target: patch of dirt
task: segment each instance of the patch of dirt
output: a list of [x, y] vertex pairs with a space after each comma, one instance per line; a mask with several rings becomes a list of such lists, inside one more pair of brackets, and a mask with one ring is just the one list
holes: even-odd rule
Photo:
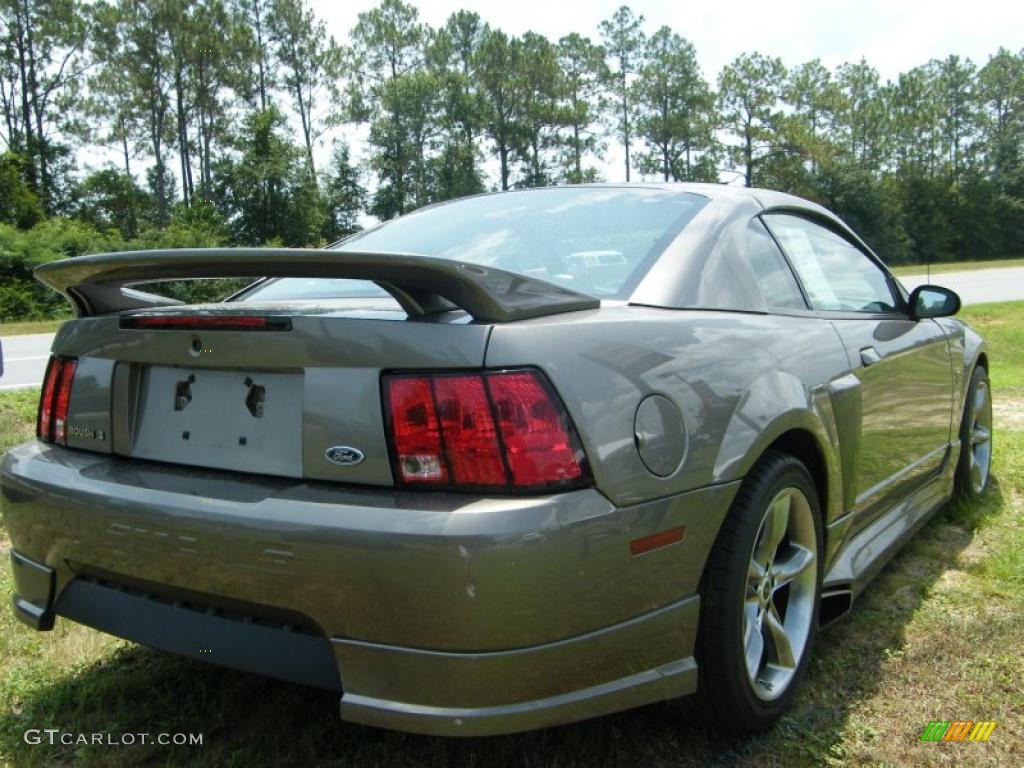
[[993, 400], [993, 415], [994, 421], [999, 428], [1006, 428], [1015, 429], [1024, 428], [1024, 400], [1020, 399], [997, 398]]
[[959, 558], [959, 562], [965, 566], [976, 564], [982, 561], [989, 556], [990, 549], [987, 543], [981, 537], [976, 536], [969, 545], [960, 552]]
[[888, 596], [888, 602], [891, 607], [896, 609], [901, 612], [909, 612], [914, 610], [921, 601], [921, 597], [920, 590], [915, 586], [909, 585], [898, 588]]
[[963, 586], [967, 583], [969, 577], [962, 570], [956, 569], [947, 569], [940, 577], [937, 581], [937, 586], [941, 589], [947, 591], [953, 591]]

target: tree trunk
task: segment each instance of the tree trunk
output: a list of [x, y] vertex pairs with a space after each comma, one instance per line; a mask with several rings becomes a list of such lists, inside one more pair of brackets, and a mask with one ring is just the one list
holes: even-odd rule
[[[395, 200], [398, 215], [404, 214], [406, 207], [406, 168], [403, 153], [403, 149], [401, 141], [397, 137], [399, 131], [395, 131], [396, 137], [393, 144]], [[396, 128], [399, 123], [397, 115], [392, 114], [391, 119]]]
[[502, 191], [508, 191], [509, 187], [508, 182], [509, 175], [508, 158], [509, 150], [506, 144], [502, 141], [499, 146], [500, 170]]
[[[169, 218], [169, 202], [166, 196], [166, 165], [162, 151], [162, 138], [164, 127], [164, 119], [158, 105], [155, 101], [151, 107], [151, 139], [154, 151], [155, 177], [158, 223], [162, 226], [166, 224]], [[159, 93], [155, 97], [159, 99]]]
[[175, 88], [178, 148], [182, 178], [181, 179], [183, 198], [183, 203], [187, 209], [191, 204], [191, 194], [192, 190], [190, 166], [187, 143], [187, 135], [184, 87], [180, 65], [175, 68]]
[[42, 101], [40, 96], [33, 36], [33, 25], [36, 21], [30, 17], [27, 1], [19, 4], [24, 10], [25, 38], [25, 46], [29, 93], [29, 99], [35, 119], [34, 151], [38, 159], [39, 168], [38, 191], [44, 209], [49, 213], [54, 212], [51, 197], [51, 188], [43, 129], [42, 114], [43, 110]]
[[53, 202], [51, 196], [51, 181], [47, 159], [45, 142], [43, 138], [43, 133], [42, 110], [38, 108], [35, 112], [36, 126], [36, 137], [39, 155], [40, 183], [41, 197], [45, 211], [53, 213]]
[[263, 31], [262, 26], [263, 20], [261, 14], [261, 4], [260, 0], [254, 0], [253, 4], [254, 12], [254, 22], [258, 51], [258, 86], [261, 111], [266, 111], [267, 107], [267, 91], [265, 67], [265, 50], [263, 40]]
[[13, 103], [15, 86], [12, 82], [10, 95], [8, 93], [6, 83], [0, 80], [0, 96], [3, 102], [4, 116], [7, 130], [6, 135], [8, 150], [17, 151], [20, 145], [20, 139], [18, 135], [18, 130], [16, 109]]
[[574, 133], [573, 146], [574, 154], [575, 182], [578, 183], [582, 181], [581, 156], [581, 149], [580, 128], [578, 123], [574, 123], [573, 128]]
[[535, 129], [530, 141], [531, 155], [531, 182], [530, 186], [536, 187], [541, 186], [541, 177], [539, 157], [539, 130]]
[[295, 90], [299, 107], [300, 117], [300, 121], [302, 126], [306, 150], [308, 170], [311, 179], [316, 182], [316, 174], [313, 157], [311, 133], [312, 135], [311, 120], [311, 115], [308, 114], [308, 109], [303, 98], [301, 83], [296, 82]]
[[29, 186], [38, 193], [39, 191], [34, 155], [35, 149], [35, 141], [33, 135], [29, 94], [29, 84], [28, 65], [26, 60], [25, 39], [25, 21], [22, 16], [23, 6], [19, 3], [16, 13], [17, 24], [14, 31], [15, 43], [18, 53], [18, 71], [21, 88], [21, 117], [24, 146], [24, 152], [29, 160], [26, 168]]
[[620, 62], [622, 70], [621, 74], [622, 102], [623, 136], [623, 142], [625, 153], [625, 181], [630, 182], [630, 129], [628, 111], [627, 82], [627, 74], [624, 62]]
[[124, 161], [125, 173], [127, 177], [131, 178], [130, 159], [130, 155], [126, 128], [124, 116], [120, 115], [120, 131], [122, 142], [122, 148]]
[[[211, 116], [203, 130], [203, 150], [204, 154], [203, 181], [203, 185], [204, 197], [209, 197], [212, 193], [212, 162], [211, 149], [213, 129], [213, 121]], [[212, 203], [212, 200], [207, 201]]]
[[745, 175], [745, 184], [748, 188], [753, 186], [753, 152], [752, 137], [748, 126], [745, 132], [745, 138], [744, 153], [746, 170]]
[[625, 96], [622, 101], [623, 113], [623, 142], [625, 153], [625, 181], [630, 182], [630, 130], [628, 116], [628, 104]]

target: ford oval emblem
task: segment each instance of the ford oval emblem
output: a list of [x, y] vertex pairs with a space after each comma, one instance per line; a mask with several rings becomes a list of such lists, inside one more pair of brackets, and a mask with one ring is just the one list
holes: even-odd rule
[[325, 453], [325, 458], [332, 463], [342, 466], [352, 466], [361, 463], [365, 457], [364, 453], [358, 449], [350, 446], [334, 446], [327, 449]]

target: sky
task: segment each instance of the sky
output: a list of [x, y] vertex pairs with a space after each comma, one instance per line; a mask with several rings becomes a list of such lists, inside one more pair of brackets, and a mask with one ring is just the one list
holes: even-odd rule
[[[673, 2], [669, 0], [635, 0], [628, 4], [635, 14], [645, 16], [644, 30], [649, 34], [664, 24], [694, 43], [706, 78], [713, 81], [721, 67], [743, 52], [755, 51], [781, 57], [788, 67], [818, 57], [829, 67], [864, 57], [881, 72], [883, 79], [894, 78], [901, 71], [954, 52], [981, 64], [1002, 45], [1016, 51], [1024, 46], [1024, 1], [975, 0], [952, 2], [945, 0], [790, 0]], [[477, 12], [487, 22], [513, 35], [533, 30], [554, 40], [573, 31], [598, 39], [597, 25], [623, 4], [621, 0], [590, 0], [584, 3], [553, 0], [507, 0], [495, 1], [421, 0], [412, 3], [419, 11], [421, 20], [438, 27], [455, 11], [463, 8]], [[347, 38], [359, 14], [378, 4], [370, 0], [311, 0], [311, 6], [339, 42]]]
[[[1016, 51], [1024, 48], [1024, 1], [975, 0], [952, 2], [944, 0], [791, 0], [674, 2], [670, 0], [634, 0], [628, 4], [635, 14], [644, 16], [644, 31], [649, 35], [664, 24], [693, 42], [705, 76], [713, 85], [720, 69], [742, 53], [756, 51], [781, 58], [788, 68], [818, 57], [831, 70], [843, 63], [864, 58], [879, 71], [883, 81], [922, 63], [954, 53], [982, 65], [1001, 46]], [[584, 3], [553, 0], [467, 0], [419, 0], [412, 3], [419, 11], [421, 21], [439, 27], [458, 9], [474, 10], [488, 23], [514, 35], [532, 30], [554, 40], [574, 31], [599, 41], [598, 24], [611, 16], [623, 0], [590, 0]], [[373, 0], [311, 0], [312, 7], [338, 42], [345, 42], [359, 15], [379, 4]], [[599, 167], [608, 181], [624, 181], [621, 150], [612, 146]], [[360, 133], [347, 132], [358, 157]]]

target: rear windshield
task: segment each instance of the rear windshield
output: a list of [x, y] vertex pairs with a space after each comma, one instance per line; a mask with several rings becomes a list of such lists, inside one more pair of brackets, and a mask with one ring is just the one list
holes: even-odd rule
[[[415, 212], [352, 237], [336, 248], [341, 251], [402, 253], [422, 255], [494, 267], [552, 282], [596, 297], [626, 299], [654, 261], [707, 202], [707, 198], [693, 193], [638, 187], [557, 187], [467, 198]], [[370, 282], [354, 280], [314, 278], [284, 278], [266, 282], [243, 299], [278, 300], [386, 295]]]

